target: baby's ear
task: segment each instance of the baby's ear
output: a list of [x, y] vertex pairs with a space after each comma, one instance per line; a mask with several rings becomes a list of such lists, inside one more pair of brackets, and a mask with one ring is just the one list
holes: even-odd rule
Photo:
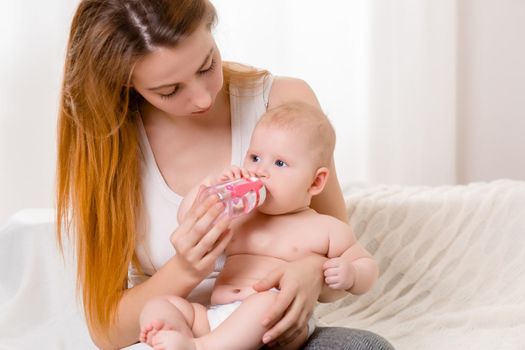
[[314, 196], [322, 192], [327, 182], [327, 181], [329, 174], [329, 169], [325, 167], [322, 167], [317, 170], [313, 181], [308, 191], [310, 195]]

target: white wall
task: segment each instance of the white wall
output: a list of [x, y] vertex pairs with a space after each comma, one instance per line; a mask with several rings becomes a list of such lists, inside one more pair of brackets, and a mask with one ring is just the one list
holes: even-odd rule
[[461, 18], [459, 36], [459, 60], [458, 113], [462, 117], [458, 135], [458, 143], [460, 152], [458, 156], [459, 181], [463, 183], [475, 181], [508, 178], [525, 180], [525, 1], [517, 0], [464, 0], [459, 1]]
[[375, 183], [414, 185], [436, 185], [456, 183], [456, 126], [458, 117], [456, 113], [456, 93], [457, 65], [456, 46], [457, 0], [399, 0], [393, 1], [371, 0], [372, 8], [370, 70], [370, 85], [369, 142], [368, 147], [359, 151], [368, 154], [369, 181]]
[[361, 166], [366, 163], [367, 153], [361, 150], [367, 149], [370, 141], [366, 130], [368, 126], [369, 86], [369, 44], [370, 8], [367, 2], [357, 0], [337, 1], [329, 1], [320, 6], [319, 1], [303, 0], [266, 0], [262, 7], [260, 0], [213, 0], [219, 15], [219, 24], [216, 31], [216, 37], [224, 59], [233, 60], [270, 70], [273, 74], [296, 77], [306, 80], [316, 93], [324, 110], [334, 125], [338, 139], [335, 154], [338, 175], [341, 183], [346, 184], [355, 181], [365, 181], [369, 179], [368, 166]]
[[59, 0], [47, 1], [0, 1], [0, 156], [0, 226], [11, 213], [23, 208], [32, 207], [50, 207], [53, 202], [53, 189], [55, 165], [55, 142], [56, 114], [58, 107], [58, 94], [69, 23], [76, 1]]
[[[523, 43], [525, 28], [525, 0], [422, 0], [364, 1], [356, 0], [323, 2], [308, 0], [214, 0], [220, 20], [216, 33], [224, 57], [269, 69], [276, 74], [301, 77], [310, 83], [335, 126], [338, 137], [336, 159], [340, 180], [343, 185], [358, 181], [410, 184], [437, 184], [488, 180], [505, 177], [525, 180], [524, 150], [525, 144], [525, 108], [523, 94], [525, 90], [525, 49]], [[12, 213], [22, 208], [53, 206], [56, 111], [65, 44], [70, 20], [77, 0], [0, 1], [0, 224]], [[404, 88], [392, 91], [391, 81], [425, 70], [426, 76], [412, 75]], [[452, 134], [445, 133], [452, 115], [457, 117], [458, 123]], [[443, 148], [453, 153], [452, 158], [433, 161]], [[389, 152], [410, 153], [402, 162], [389, 156]], [[396, 23], [385, 22], [385, 10], [398, 17]], [[422, 44], [423, 51], [411, 51], [413, 43]], [[455, 173], [450, 170], [450, 159], [456, 159]], [[441, 121], [434, 107], [446, 112]], [[396, 69], [384, 62], [394, 57]], [[429, 153], [418, 145], [430, 142]], [[418, 54], [418, 59], [404, 60], [412, 54]], [[398, 134], [389, 135], [390, 128], [397, 128]], [[450, 28], [445, 31], [432, 32], [439, 27]], [[400, 125], [400, 118], [405, 118], [406, 126]], [[425, 43], [423, 38], [431, 38], [434, 42]], [[427, 78], [439, 85], [426, 84]], [[387, 115], [394, 108], [399, 114]], [[422, 28], [420, 32], [406, 28]], [[422, 116], [434, 116], [427, 121]]]
[[[316, 1], [288, 0], [269, 0], [264, 7], [259, 0], [215, 0], [219, 18], [216, 36], [224, 58], [247, 63], [268, 69], [276, 74], [300, 77], [308, 81], [317, 93], [324, 108], [334, 123], [339, 138], [336, 153], [340, 180], [345, 183], [351, 182], [351, 177], [367, 179], [366, 167], [355, 167], [365, 153], [359, 151], [369, 142], [360, 131], [366, 126], [365, 118], [367, 102], [366, 78], [368, 57], [367, 40], [368, 19], [366, 6], [359, 1], [340, 2], [339, 7], [322, 6]], [[56, 113], [64, 50], [69, 24], [76, 2], [72, 0], [51, 0], [44, 2], [32, 0], [27, 2], [2, 2], [0, 9], [2, 30], [0, 34], [3, 49], [0, 66], [2, 70], [0, 124], [0, 223], [18, 209], [30, 207], [48, 207], [53, 205]]]

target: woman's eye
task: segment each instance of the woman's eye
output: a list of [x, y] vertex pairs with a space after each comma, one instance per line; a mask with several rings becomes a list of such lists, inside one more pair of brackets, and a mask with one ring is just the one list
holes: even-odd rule
[[281, 167], [286, 167], [287, 165], [287, 163], [281, 160], [276, 160], [275, 163], [276, 166]]
[[179, 89], [177, 85], [173, 90], [173, 91], [167, 94], [160, 94], [161, 98], [165, 98], [163, 99], [169, 98], [173, 96], [177, 93]]
[[214, 70], [216, 66], [216, 62], [215, 59], [212, 59], [212, 60], [209, 67], [205, 69], [198, 72], [199, 75], [204, 75], [208, 73], [210, 73]]
[[251, 158], [253, 162], [258, 162], [260, 161], [260, 157], [256, 155], [251, 155]]

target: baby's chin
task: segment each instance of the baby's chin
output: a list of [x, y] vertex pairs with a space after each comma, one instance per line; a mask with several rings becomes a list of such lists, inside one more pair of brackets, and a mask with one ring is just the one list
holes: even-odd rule
[[286, 212], [281, 210], [277, 210], [270, 208], [263, 208], [259, 207], [258, 209], [257, 207], [257, 211], [262, 214], [267, 215], [273, 216], [285, 214]]
[[274, 216], [288, 214], [295, 211], [296, 209], [297, 208], [285, 207], [278, 207], [266, 202], [267, 203], [264, 203], [260, 206], [255, 209], [259, 212], [266, 215], [270, 215]]

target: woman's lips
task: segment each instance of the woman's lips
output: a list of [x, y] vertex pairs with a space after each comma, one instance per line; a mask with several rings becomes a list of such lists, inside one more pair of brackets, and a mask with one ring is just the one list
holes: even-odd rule
[[191, 113], [194, 114], [201, 114], [205, 113], [210, 110], [211, 106], [205, 109], [193, 112]]

